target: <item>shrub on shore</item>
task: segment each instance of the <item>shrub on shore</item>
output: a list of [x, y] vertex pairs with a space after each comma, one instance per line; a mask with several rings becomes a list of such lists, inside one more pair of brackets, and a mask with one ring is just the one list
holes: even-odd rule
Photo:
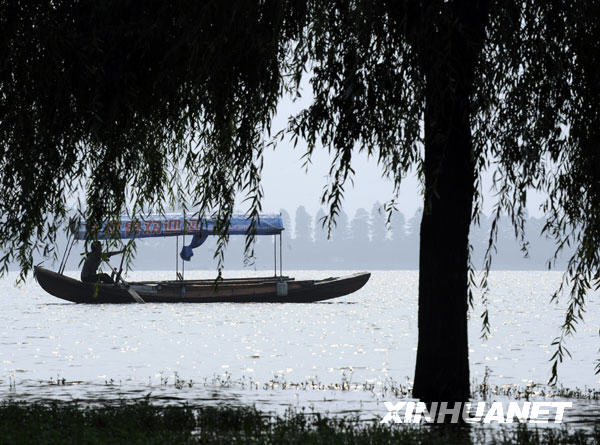
[[600, 429], [575, 430], [553, 428], [539, 429], [521, 425], [510, 428], [469, 428], [456, 426], [429, 426], [383, 425], [376, 422], [359, 422], [353, 418], [328, 417], [316, 413], [290, 412], [281, 417], [262, 412], [253, 407], [212, 406], [194, 407], [188, 405], [168, 406], [151, 405], [147, 400], [132, 402], [122, 402], [116, 405], [79, 405], [75, 403], [47, 403], [3, 402], [0, 406], [0, 443], [86, 443], [90, 444], [111, 443], [177, 444], [196, 443], [221, 444], [425, 444], [469, 444], [480, 443], [503, 444], [577, 444], [600, 443]]

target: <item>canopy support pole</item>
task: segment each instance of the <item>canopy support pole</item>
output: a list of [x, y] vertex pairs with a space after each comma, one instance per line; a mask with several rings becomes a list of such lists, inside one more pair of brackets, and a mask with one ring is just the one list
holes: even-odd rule
[[178, 247], [179, 235], [177, 235], [176, 238], [176, 280], [178, 277], [179, 272], [178, 269], [178, 251], [179, 251]]
[[280, 231], [279, 235], [279, 239], [280, 243], [279, 242], [280, 248], [280, 277], [282, 277], [282, 234]]
[[277, 245], [276, 235], [275, 234], [273, 238], [274, 252], [274, 277], [278, 276], [277, 275], [277, 259], [276, 255]]
[[[186, 214], [184, 210], [183, 215], [183, 226], [182, 245], [182, 249], [185, 245], [185, 235], [187, 227], [186, 224]], [[185, 268], [185, 259], [184, 261], [182, 257], [182, 269], [181, 278], [182, 282], [184, 280]]]

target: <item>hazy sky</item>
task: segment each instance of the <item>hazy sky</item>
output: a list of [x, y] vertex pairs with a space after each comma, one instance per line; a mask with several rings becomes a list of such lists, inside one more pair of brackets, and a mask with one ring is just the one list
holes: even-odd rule
[[[306, 145], [300, 139], [295, 149], [288, 137], [278, 143], [276, 150], [266, 150], [264, 154], [263, 183], [264, 196], [263, 207], [264, 213], [277, 212], [282, 208], [294, 215], [295, 209], [300, 205], [304, 205], [309, 213], [314, 216], [320, 207], [320, 200], [324, 186], [328, 183], [327, 177], [332, 158], [325, 149], [315, 149], [308, 170], [302, 167], [304, 161], [302, 157], [306, 150]], [[391, 199], [393, 188], [391, 181], [381, 177], [381, 169], [374, 158], [368, 159], [366, 154], [355, 152], [352, 165], [356, 172], [353, 185], [348, 181], [342, 208], [351, 218], [359, 207], [370, 211], [376, 201], [383, 203]], [[309, 105], [312, 99], [312, 91], [308, 82], [304, 81], [302, 97], [294, 101], [287, 97], [283, 98], [278, 108], [278, 112], [273, 123], [273, 134], [285, 127], [289, 116], [297, 113]], [[422, 198], [419, 193], [418, 182], [415, 176], [406, 178], [398, 207], [405, 215], [412, 215], [422, 204]]]
[[[301, 156], [304, 148], [298, 147], [294, 150], [287, 144], [281, 143], [276, 151], [271, 150], [265, 153], [263, 176], [264, 199], [263, 208], [267, 211], [278, 211], [281, 207], [293, 213], [298, 205], [304, 205], [310, 214], [314, 215], [319, 208], [323, 187], [328, 183], [327, 176], [330, 165], [330, 155], [324, 150], [320, 150], [314, 153], [311, 164], [306, 171], [302, 166]], [[393, 187], [390, 181], [381, 177], [381, 171], [374, 159], [369, 159], [363, 154], [357, 154], [352, 164], [356, 172], [353, 185], [348, 183], [342, 208], [352, 217], [357, 209], [363, 207], [370, 211], [374, 201], [384, 202], [392, 198]], [[417, 181], [415, 177], [407, 178], [402, 191], [399, 209], [406, 215], [412, 215], [421, 204], [422, 200], [418, 192]]]
[[[300, 205], [304, 205], [309, 213], [314, 216], [321, 205], [320, 200], [323, 188], [327, 183], [327, 176], [331, 163], [331, 156], [323, 149], [316, 149], [312, 157], [312, 163], [306, 172], [302, 166], [303, 162], [301, 158], [307, 147], [300, 140], [295, 148], [288, 138], [278, 142], [276, 150], [266, 150], [264, 155], [263, 182], [264, 197], [263, 206], [264, 213], [277, 212], [282, 208], [288, 211], [293, 216], [296, 208]], [[392, 198], [392, 182], [381, 177], [381, 169], [377, 164], [376, 159], [367, 159], [366, 154], [354, 152], [352, 165], [356, 172], [353, 186], [348, 182], [342, 207], [351, 218], [356, 210], [361, 207], [370, 211], [376, 201], [383, 203]], [[397, 206], [405, 216], [411, 217], [422, 204], [423, 200], [417, 178], [413, 174], [404, 180]], [[289, 116], [308, 106], [312, 94], [308, 85], [304, 83], [305, 94], [295, 102], [288, 98], [282, 100], [273, 124], [274, 132], [284, 127]], [[487, 172], [484, 176], [484, 212], [490, 213], [495, 200], [490, 190], [492, 185], [491, 176]], [[539, 209], [541, 195], [530, 194], [528, 209], [531, 216], [541, 216]]]

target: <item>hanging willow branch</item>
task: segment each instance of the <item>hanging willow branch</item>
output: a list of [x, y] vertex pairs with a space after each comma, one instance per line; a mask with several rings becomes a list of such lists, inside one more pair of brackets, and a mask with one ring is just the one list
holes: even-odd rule
[[[448, 11], [463, 0], [418, 2], [406, 0], [295, 1], [291, 0], [146, 2], [128, 0], [97, 2], [59, 0], [51, 2], [0, 2], [0, 244], [0, 274], [17, 261], [23, 277], [31, 270], [34, 251], [52, 255], [58, 229], [74, 213], [88, 220], [91, 228], [126, 211], [133, 216], [178, 205], [190, 213], [215, 215], [221, 232], [216, 253], [220, 269], [227, 238], [225, 231], [238, 193], [246, 195], [249, 215], [256, 217], [261, 209], [262, 149], [285, 135], [307, 143], [306, 163], [316, 149], [329, 149], [334, 159], [321, 201], [330, 209], [324, 220], [331, 232], [342, 205], [344, 193], [355, 174], [351, 160], [361, 151], [378, 162], [384, 176], [394, 181], [394, 192], [387, 205], [389, 220], [406, 173], [414, 170], [422, 177], [424, 94], [426, 81], [421, 61], [426, 58], [434, 68], [445, 34], [460, 32]], [[488, 26], [476, 69], [469, 113], [476, 177], [473, 218], [476, 222], [482, 205], [481, 173], [491, 169], [497, 198], [481, 284], [485, 292], [495, 246], [497, 220], [508, 213], [525, 254], [527, 250], [524, 227], [528, 190], [546, 194], [544, 234], [555, 238], [558, 253], [567, 245], [575, 249], [559, 293], [569, 288], [564, 324], [555, 343], [554, 372], [566, 353], [564, 342], [584, 315], [586, 294], [598, 284], [600, 265], [600, 103], [599, 8], [597, 1], [489, 0]], [[314, 96], [310, 106], [291, 118], [285, 131], [272, 139], [268, 135], [277, 104], [284, 94], [299, 95], [302, 78], [308, 78]], [[490, 331], [487, 307], [483, 314], [483, 334]], [[246, 242], [246, 257], [252, 257], [252, 231]]]

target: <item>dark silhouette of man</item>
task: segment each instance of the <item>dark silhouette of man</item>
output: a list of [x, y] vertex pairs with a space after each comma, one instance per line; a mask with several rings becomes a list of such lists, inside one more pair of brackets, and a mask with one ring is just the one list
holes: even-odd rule
[[84, 262], [81, 274], [81, 281], [91, 283], [114, 283], [114, 281], [109, 274], [102, 273], [96, 273], [103, 259], [106, 259], [112, 256], [123, 253], [124, 249], [120, 251], [102, 253], [101, 243], [98, 240], [91, 243], [91, 251], [88, 253]]

